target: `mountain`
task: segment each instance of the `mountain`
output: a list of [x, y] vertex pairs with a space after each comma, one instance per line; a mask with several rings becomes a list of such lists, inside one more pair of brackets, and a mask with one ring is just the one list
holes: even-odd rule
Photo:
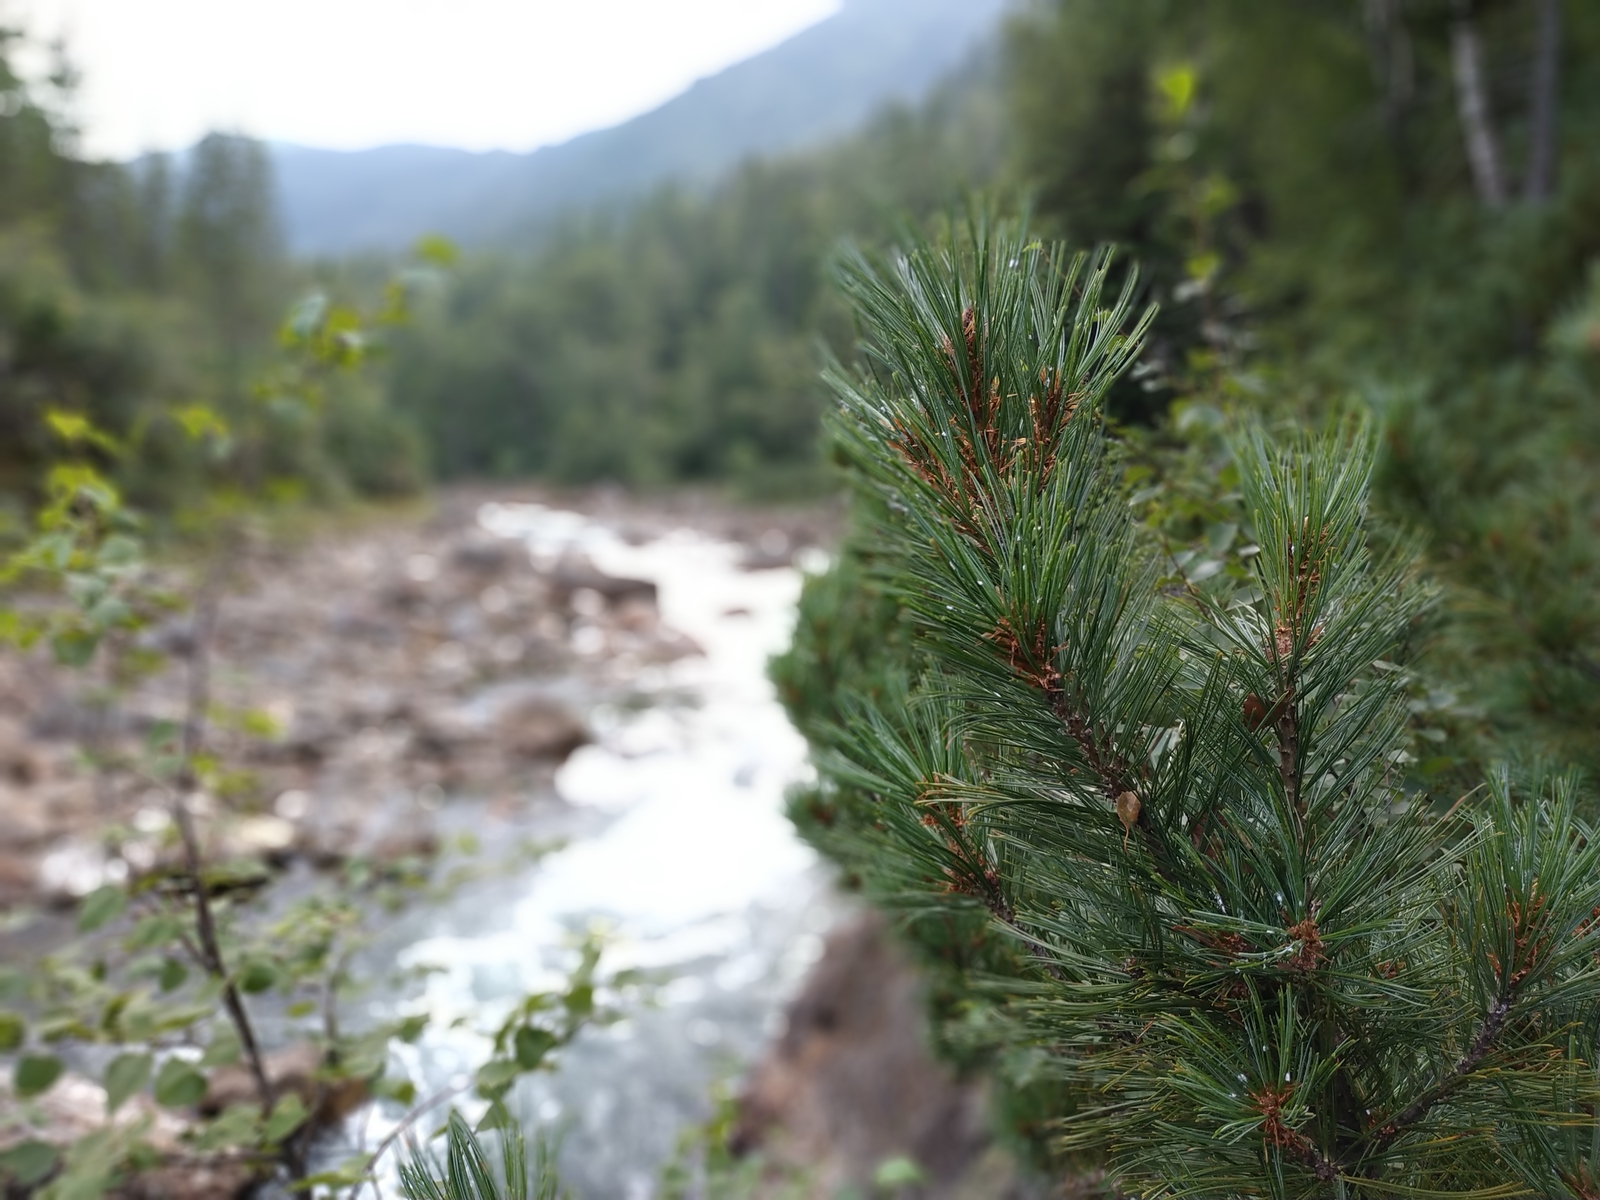
[[403, 247], [424, 233], [437, 232], [469, 246], [519, 241], [571, 207], [626, 199], [669, 180], [703, 185], [748, 157], [794, 151], [849, 132], [887, 103], [916, 103], [939, 79], [966, 61], [995, 26], [1008, 0], [847, 0], [841, 11], [775, 47], [698, 82], [665, 105], [622, 124], [522, 155], [397, 144], [355, 153], [277, 144], [271, 147], [288, 240], [294, 253], [307, 256]]

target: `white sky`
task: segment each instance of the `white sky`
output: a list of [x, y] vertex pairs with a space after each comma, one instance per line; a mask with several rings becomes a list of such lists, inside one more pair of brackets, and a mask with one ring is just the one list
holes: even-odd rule
[[352, 149], [403, 141], [481, 149], [526, 150], [620, 121], [656, 106], [696, 80], [776, 43], [838, 10], [841, 0], [0, 0], [0, 17], [21, 18], [36, 35], [64, 34], [83, 79], [76, 106], [87, 153], [124, 159], [147, 149], [180, 149], [215, 128], [320, 147]]

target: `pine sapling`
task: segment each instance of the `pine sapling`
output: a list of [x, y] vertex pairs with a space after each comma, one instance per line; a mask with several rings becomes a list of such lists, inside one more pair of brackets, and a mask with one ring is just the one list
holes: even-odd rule
[[1574, 813], [1574, 781], [1490, 779], [1477, 795], [1442, 816], [1404, 789], [1406, 694], [1400, 663], [1430, 600], [1404, 541], [1379, 549], [1367, 532], [1367, 500], [1378, 440], [1363, 423], [1282, 444], [1247, 426], [1234, 439], [1249, 570], [1186, 576], [1133, 519], [1101, 410], [1109, 386], [1134, 362], [1150, 317], [1134, 318], [1132, 282], [1111, 299], [1107, 256], [1084, 260], [976, 221], [950, 250], [921, 245], [894, 260], [852, 259], [843, 280], [865, 332], [866, 372], [837, 372], [836, 442], [855, 473], [878, 586], [897, 599], [915, 633], [901, 670], [812, 724], [836, 846], [872, 892], [914, 914], [983, 919], [1011, 953], [986, 955], [971, 987], [1003, 1000], [996, 1038], [1047, 1056], [1079, 1104], [1055, 1124], [1056, 1148], [1101, 1160], [1118, 1188], [1151, 1197], [1600, 1195], [1595, 1039], [1600, 1015], [1600, 844]]

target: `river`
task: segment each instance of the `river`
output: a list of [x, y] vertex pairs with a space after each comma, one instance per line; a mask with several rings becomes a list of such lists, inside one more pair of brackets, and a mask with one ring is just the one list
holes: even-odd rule
[[[559, 1139], [562, 1180], [582, 1200], [641, 1200], [654, 1194], [660, 1172], [687, 1128], [707, 1116], [713, 1087], [752, 1060], [781, 1024], [783, 1006], [821, 950], [822, 936], [842, 911], [817, 856], [796, 837], [783, 811], [784, 792], [807, 772], [804, 742], [788, 722], [764, 670], [790, 636], [802, 575], [795, 567], [745, 571], [740, 546], [686, 528], [634, 545], [600, 520], [535, 504], [490, 504], [480, 512], [480, 524], [501, 537], [521, 539], [539, 563], [581, 554], [606, 573], [654, 581], [662, 621], [695, 640], [704, 653], [663, 666], [622, 671], [616, 686], [583, 698], [596, 741], [574, 753], [555, 777], [561, 804], [532, 805], [521, 823], [493, 824], [481, 804], [446, 805], [445, 822], [500, 844], [525, 836], [566, 839], [562, 848], [522, 868], [464, 887], [444, 902], [396, 918], [358, 966], [366, 979], [427, 968], [413, 988], [364, 994], [352, 1005], [354, 1023], [421, 1008], [434, 1018], [429, 1032], [401, 1060], [423, 1096], [448, 1085], [484, 1059], [483, 1035], [524, 992], [558, 984], [580, 931], [599, 926], [608, 937], [602, 971], [644, 967], [666, 979], [651, 1001], [610, 1025], [589, 1030], [561, 1054], [557, 1071], [523, 1078], [511, 1105], [529, 1126]], [[401, 1112], [375, 1106], [355, 1115], [326, 1151], [330, 1160], [383, 1136]]]

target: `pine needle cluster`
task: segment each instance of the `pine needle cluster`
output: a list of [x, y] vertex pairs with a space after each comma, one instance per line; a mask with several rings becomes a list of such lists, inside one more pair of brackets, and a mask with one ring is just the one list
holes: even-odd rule
[[451, 1111], [445, 1129], [445, 1152], [442, 1161], [417, 1147], [400, 1168], [401, 1191], [406, 1200], [560, 1200], [562, 1193], [547, 1147], [543, 1142], [537, 1143], [534, 1161], [530, 1164], [525, 1140], [519, 1129], [508, 1125], [499, 1131], [499, 1157], [497, 1170], [479, 1135], [458, 1112]]
[[[807, 823], [871, 893], [965, 947], [945, 957], [998, 1006], [993, 1037], [1043, 1060], [1073, 1098], [1048, 1128], [1056, 1149], [1101, 1161], [1118, 1187], [1140, 1195], [1185, 1197], [1600, 1196], [1596, 1038], [1600, 1019], [1600, 843], [1575, 813], [1573, 780], [1495, 778], [1445, 816], [1409, 803], [1398, 778], [1405, 747], [1405, 655], [1431, 599], [1403, 542], [1377, 549], [1365, 526], [1378, 438], [1363, 424], [1283, 444], [1248, 426], [1234, 440], [1252, 566], [1248, 578], [1188, 579], [1136, 523], [1122, 490], [1100, 402], [1137, 356], [1150, 316], [1135, 317], [1132, 285], [1108, 294], [1109, 258], [1073, 257], [977, 219], [946, 250], [920, 243], [898, 258], [853, 257], [843, 278], [865, 334], [866, 371], [832, 373], [842, 403], [833, 428], [869, 522], [862, 568], [898, 607], [902, 645], [852, 697], [830, 696], [805, 722], [823, 774]], [[798, 651], [778, 671], [792, 699], [815, 664]]]

